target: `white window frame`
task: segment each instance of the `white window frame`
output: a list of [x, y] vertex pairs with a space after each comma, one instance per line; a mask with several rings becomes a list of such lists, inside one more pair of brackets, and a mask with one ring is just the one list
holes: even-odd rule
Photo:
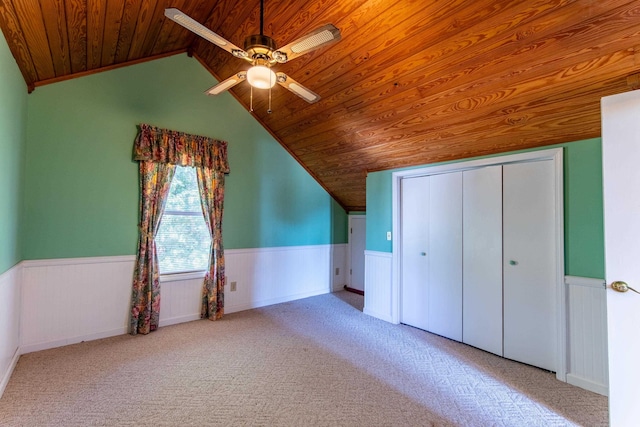
[[[204, 278], [207, 272], [207, 268], [200, 270], [194, 270], [177, 272], [167, 273], [162, 273], [158, 276], [161, 283], [167, 282], [180, 281]], [[201, 210], [200, 212], [183, 211], [165, 210], [163, 213], [163, 219], [165, 215], [184, 216], [201, 216], [205, 222], [204, 215]], [[189, 167], [187, 166], [178, 166], [177, 164], [176, 168], [181, 167]], [[213, 243], [211, 236], [209, 236], [212, 245]]]

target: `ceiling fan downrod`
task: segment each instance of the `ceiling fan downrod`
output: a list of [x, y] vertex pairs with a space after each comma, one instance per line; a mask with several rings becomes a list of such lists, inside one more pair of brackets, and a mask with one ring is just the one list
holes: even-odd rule
[[260, 34], [256, 34], [246, 37], [244, 45], [245, 50], [250, 58], [257, 62], [253, 65], [265, 65], [269, 67], [275, 62], [271, 56], [274, 51], [276, 51], [276, 43], [272, 38], [264, 35], [264, 4], [263, 0], [260, 0]]
[[263, 33], [264, 13], [264, 1], [262, 0], [260, 0], [260, 34], [262, 37]]

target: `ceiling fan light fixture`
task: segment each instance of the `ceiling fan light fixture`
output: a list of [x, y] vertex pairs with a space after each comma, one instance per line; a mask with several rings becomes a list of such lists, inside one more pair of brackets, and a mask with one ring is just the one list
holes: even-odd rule
[[257, 65], [250, 68], [247, 72], [247, 80], [250, 85], [258, 89], [267, 89], [271, 88], [275, 85], [276, 81], [276, 76], [274, 72], [268, 67], [264, 65]]

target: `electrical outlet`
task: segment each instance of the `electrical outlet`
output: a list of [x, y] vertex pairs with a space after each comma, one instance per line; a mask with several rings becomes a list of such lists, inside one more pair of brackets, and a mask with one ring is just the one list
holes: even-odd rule
[[230, 290], [231, 292], [235, 292], [237, 288], [237, 282], [233, 281], [230, 284]]
[[335, 275], [338, 276], [340, 271], [339, 267], [338, 269], [337, 267], [335, 270]]
[[388, 231], [386, 235], [387, 240], [390, 241], [391, 241], [391, 231]]

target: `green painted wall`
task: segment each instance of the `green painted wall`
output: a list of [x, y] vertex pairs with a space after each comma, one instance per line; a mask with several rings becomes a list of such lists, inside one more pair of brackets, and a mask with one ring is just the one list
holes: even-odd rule
[[604, 234], [602, 176], [602, 156], [601, 139], [597, 138], [564, 145], [564, 202], [565, 224], [565, 269], [567, 275], [600, 278], [604, 278]]
[[22, 217], [21, 213], [23, 189], [22, 184], [22, 177], [24, 165], [24, 150], [26, 141], [27, 109], [27, 89], [22, 76], [4, 38], [0, 32], [0, 274], [6, 271], [21, 260], [21, 245], [20, 232], [22, 225]]
[[26, 150], [24, 259], [35, 259], [135, 254], [136, 249], [138, 212], [138, 181], [137, 164], [131, 160], [132, 146], [140, 122], [229, 141], [230, 173], [227, 178], [223, 234], [226, 249], [340, 243], [346, 243], [346, 214], [306, 171], [228, 93], [212, 98], [202, 93], [216, 82], [199, 63], [183, 54], [37, 88], [28, 98], [27, 146]]
[[[604, 242], [603, 219], [601, 139], [597, 138], [563, 144], [545, 148], [564, 147], [564, 203], [565, 225], [565, 274], [585, 277], [604, 278]], [[392, 173], [398, 170], [370, 173], [367, 178], [367, 241], [366, 246], [368, 250], [386, 252], [392, 252], [392, 242], [386, 240], [386, 232], [392, 230]]]
[[368, 173], [366, 181], [366, 205], [367, 209], [366, 226], [366, 250], [385, 252], [392, 252], [392, 242], [386, 240], [386, 233], [392, 230], [392, 171], [382, 171], [378, 172]]

